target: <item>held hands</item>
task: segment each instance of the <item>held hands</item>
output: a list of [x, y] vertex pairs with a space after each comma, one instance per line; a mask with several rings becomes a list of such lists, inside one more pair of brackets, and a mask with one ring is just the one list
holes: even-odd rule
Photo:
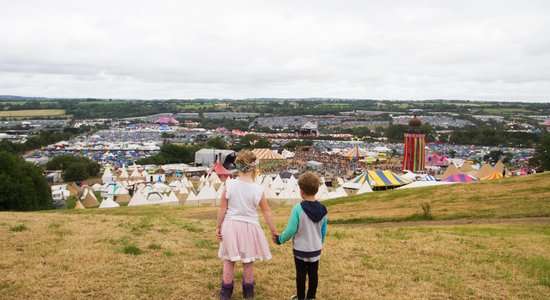
[[279, 244], [277, 240], [279, 236], [279, 233], [276, 231], [272, 231], [272, 240], [275, 244]]

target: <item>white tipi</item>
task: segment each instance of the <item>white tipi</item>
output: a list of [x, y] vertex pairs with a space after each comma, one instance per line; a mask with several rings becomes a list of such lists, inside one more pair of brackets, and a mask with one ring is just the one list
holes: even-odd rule
[[109, 195], [107, 198], [102, 201], [99, 207], [100, 208], [113, 208], [120, 207], [120, 205], [113, 200], [112, 195]]
[[373, 192], [373, 191], [368, 181], [366, 180], [361, 186], [357, 192], [356, 194], [362, 194], [366, 193]]

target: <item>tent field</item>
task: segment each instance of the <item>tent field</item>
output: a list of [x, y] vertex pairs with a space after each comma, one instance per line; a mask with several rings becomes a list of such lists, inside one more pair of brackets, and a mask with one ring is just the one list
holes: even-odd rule
[[[329, 211], [329, 227], [320, 265], [319, 299], [355, 299], [378, 298], [398, 299], [519, 298], [544, 299], [550, 292], [550, 212], [550, 174], [538, 174], [513, 178], [370, 193], [324, 201]], [[71, 299], [80, 298], [109, 299], [129, 298], [188, 299], [216, 299], [223, 267], [217, 256], [218, 242], [215, 236], [216, 207], [156, 206], [110, 208], [22, 213], [0, 212], [0, 250], [3, 255], [0, 265], [0, 299]], [[256, 299], [285, 299], [294, 293], [294, 268], [290, 244], [279, 246], [269, 243], [274, 260], [255, 263]], [[273, 206], [274, 217], [279, 231], [284, 228], [291, 209], [289, 205]], [[234, 298], [239, 300], [241, 291], [242, 266], [237, 264]], [[422, 203], [430, 203], [429, 218], [414, 218], [410, 216], [422, 216]], [[376, 223], [389, 221], [410, 221], [406, 222]]]

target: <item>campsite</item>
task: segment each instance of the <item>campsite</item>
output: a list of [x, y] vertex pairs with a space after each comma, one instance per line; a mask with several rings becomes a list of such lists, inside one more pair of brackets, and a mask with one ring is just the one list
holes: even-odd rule
[[[416, 298], [521, 298], [544, 299], [550, 292], [550, 175], [545, 173], [479, 182], [376, 192], [324, 201], [330, 216], [328, 234], [319, 273], [323, 286], [318, 292], [319, 299]], [[0, 295], [5, 299], [94, 298], [157, 298], [216, 299], [222, 269], [217, 254], [218, 243], [214, 232], [216, 207], [170, 206], [143, 206], [106, 209], [67, 210], [26, 213], [0, 212], [0, 251], [4, 254], [1, 262]], [[290, 246], [271, 245], [273, 260], [256, 264], [257, 299], [277, 299], [293, 292], [294, 269]], [[290, 210], [291, 205], [272, 205], [277, 226], [282, 231]], [[426, 202], [430, 207], [427, 212], [422, 207]]]

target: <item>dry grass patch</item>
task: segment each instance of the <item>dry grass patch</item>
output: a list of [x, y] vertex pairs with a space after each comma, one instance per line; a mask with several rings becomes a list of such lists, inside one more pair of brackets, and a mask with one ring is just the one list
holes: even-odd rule
[[[93, 213], [81, 214], [45, 213], [0, 213], [4, 226], [0, 226], [0, 251], [4, 254], [0, 264], [0, 299], [146, 298], [169, 299], [215, 299], [221, 277], [222, 265], [217, 256], [218, 242], [215, 237], [214, 220], [194, 220], [174, 216], [187, 210], [153, 209], [157, 214], [147, 214], [153, 210], [144, 207], [144, 214], [114, 215], [108, 210], [97, 210]], [[319, 299], [354, 299], [377, 298], [407, 299], [414, 298], [525, 298], [544, 299], [549, 293], [550, 225], [516, 224], [512, 225], [479, 225], [395, 228], [371, 228], [343, 225], [330, 225], [320, 268]], [[279, 246], [270, 244], [274, 260], [256, 263], [257, 299], [281, 299], [294, 294], [294, 269], [290, 244]], [[10, 232], [9, 227], [25, 223], [31, 230], [20, 232]], [[128, 245], [138, 248], [139, 255], [127, 249]], [[280, 229], [284, 228], [286, 217], [277, 222]], [[240, 264], [237, 268], [237, 278], [243, 278]], [[240, 296], [240, 284], [236, 284], [235, 295]], [[59, 230], [70, 230], [70, 234], [58, 234]], [[281, 208], [281, 213], [288, 213], [288, 208]], [[197, 212], [204, 213], [203, 208], [197, 208]]]

